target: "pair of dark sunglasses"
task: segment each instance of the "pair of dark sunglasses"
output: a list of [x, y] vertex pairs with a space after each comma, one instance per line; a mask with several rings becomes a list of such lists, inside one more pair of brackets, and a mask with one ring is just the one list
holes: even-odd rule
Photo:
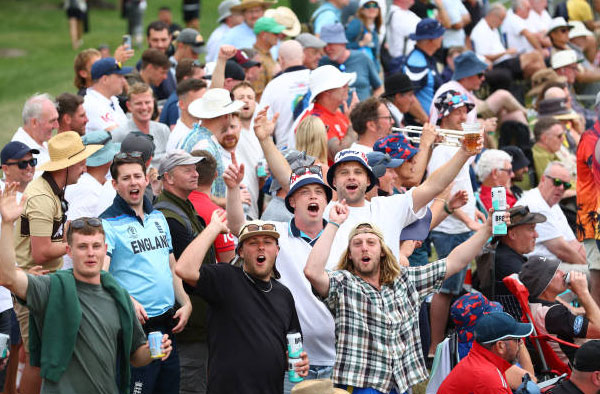
[[29, 160], [23, 160], [15, 162], [5, 163], [5, 165], [17, 165], [19, 169], [23, 170], [27, 168], [28, 165], [34, 168], [37, 164], [37, 158], [33, 158]]
[[322, 170], [320, 166], [318, 165], [312, 165], [308, 166], [302, 166], [297, 168], [293, 170], [293, 174], [294, 174], [298, 176], [304, 175], [307, 173], [316, 174], [322, 177]]
[[562, 179], [555, 178], [545, 175], [548, 179], [552, 180], [553, 184], [555, 187], [559, 187], [562, 185], [563, 185], [565, 190], [568, 189], [570, 189], [572, 185], [570, 182], [561, 180]]
[[245, 231], [251, 232], [264, 231], [274, 231], [276, 230], [276, 226], [270, 223], [266, 223], [261, 225], [255, 224], [249, 224], [245, 226], [244, 226], [240, 232], [240, 234], [244, 232]]
[[128, 158], [142, 158], [143, 155], [142, 152], [136, 151], [132, 151], [134, 152], [121, 152], [117, 153], [114, 157], [116, 159], [120, 159], [120, 160]]

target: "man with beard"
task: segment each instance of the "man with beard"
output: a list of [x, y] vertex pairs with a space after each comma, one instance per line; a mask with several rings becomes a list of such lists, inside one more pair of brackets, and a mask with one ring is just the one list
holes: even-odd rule
[[87, 115], [83, 106], [83, 97], [70, 93], [65, 92], [56, 98], [56, 105], [58, 113], [58, 121], [59, 125], [57, 133], [68, 131], [75, 131], [82, 137], [85, 133], [85, 127], [88, 121]]
[[260, 163], [265, 163], [265, 158], [260, 143], [255, 134], [252, 128], [252, 124], [256, 108], [256, 96], [252, 85], [246, 82], [242, 82], [232, 89], [232, 94], [235, 100], [243, 101], [244, 105], [239, 112], [239, 119], [241, 122], [241, 129], [239, 132], [239, 143], [237, 143], [236, 154], [240, 162], [243, 163], [246, 169], [244, 176], [243, 184], [246, 186], [251, 197], [250, 210], [247, 212], [251, 218], [258, 218], [258, 207], [259, 189], [261, 185], [265, 180], [266, 174], [263, 170], [258, 168]]
[[142, 83], [136, 83], [129, 89], [128, 94], [127, 108], [133, 116], [112, 132], [113, 140], [118, 143], [123, 141], [127, 135], [131, 132], [137, 131], [152, 136], [155, 147], [154, 156], [150, 166], [157, 168], [166, 152], [166, 148], [170, 133], [170, 129], [162, 123], [151, 120], [154, 107], [154, 99], [152, 90], [149, 85]]

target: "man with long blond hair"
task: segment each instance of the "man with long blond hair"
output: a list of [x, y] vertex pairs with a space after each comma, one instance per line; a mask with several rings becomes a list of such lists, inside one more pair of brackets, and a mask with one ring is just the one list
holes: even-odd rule
[[421, 349], [418, 318], [420, 305], [427, 295], [439, 289], [444, 279], [460, 271], [476, 256], [492, 233], [490, 220], [469, 239], [453, 250], [447, 258], [419, 267], [405, 267], [399, 265], [393, 253], [384, 241], [384, 235], [374, 224], [367, 222], [358, 223], [350, 232], [347, 247], [340, 259], [335, 271], [326, 271], [325, 267], [330, 253], [332, 242], [340, 225], [348, 218], [349, 210], [346, 201], [334, 205], [329, 213], [329, 221], [311, 251], [304, 272], [314, 290], [325, 302], [334, 317], [336, 340], [336, 357], [333, 373], [333, 381], [337, 386], [357, 394], [377, 392], [394, 394], [403, 393], [410, 387], [426, 379], [427, 375]]

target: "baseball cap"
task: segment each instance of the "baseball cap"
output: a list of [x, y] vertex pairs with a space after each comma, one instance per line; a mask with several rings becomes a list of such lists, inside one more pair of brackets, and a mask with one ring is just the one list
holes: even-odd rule
[[253, 30], [255, 34], [259, 34], [261, 32], [267, 32], [275, 34], [278, 34], [285, 30], [285, 26], [280, 24], [276, 22], [274, 18], [268, 17], [263, 16], [256, 21], [254, 25]]
[[560, 263], [557, 259], [540, 256], [531, 256], [523, 265], [519, 274], [519, 279], [525, 286], [528, 290], [531, 298], [537, 298], [545, 291], [559, 267]]
[[267, 235], [277, 239], [281, 236], [277, 231], [274, 223], [260, 220], [253, 220], [251, 221], [247, 221], [243, 226], [240, 232], [238, 239], [239, 244], [243, 243], [247, 239], [259, 235]]
[[323, 48], [328, 44], [319, 38], [309, 33], [302, 33], [296, 37], [295, 40], [299, 42], [302, 46], [304, 48], [315, 48], [319, 49]]
[[510, 314], [503, 312], [494, 312], [482, 316], [475, 325], [475, 340], [481, 344], [487, 344], [502, 340], [514, 338], [521, 338], [529, 336], [533, 330], [532, 324], [528, 323], [518, 323]]
[[392, 158], [389, 154], [377, 151], [372, 151], [374, 152], [367, 153], [367, 158], [368, 162], [372, 169], [374, 173], [378, 178], [384, 176], [387, 168], [396, 168], [403, 164], [404, 160]]
[[513, 207], [509, 209], [511, 223], [507, 227], [510, 228], [521, 225], [528, 224], [544, 223], [547, 219], [545, 215], [538, 213], [532, 213], [527, 206], [518, 205]]
[[341, 163], [348, 162], [357, 162], [363, 166], [366, 169], [370, 182], [366, 190], [367, 191], [371, 190], [375, 186], [379, 184], [378, 177], [374, 173], [371, 167], [369, 166], [366, 154], [363, 152], [352, 149], [345, 149], [340, 151], [335, 155], [334, 162], [330, 167], [327, 173], [327, 181], [331, 188], [335, 190], [337, 189], [333, 186], [333, 181], [336, 169]]
[[166, 154], [161, 161], [158, 168], [158, 172], [159, 180], [167, 172], [178, 166], [184, 165], [195, 164], [205, 159], [204, 157], [192, 156], [187, 152], [183, 150], [177, 149]]
[[244, 81], [245, 77], [245, 73], [243, 68], [236, 61], [232, 60], [227, 60], [224, 73], [225, 74], [225, 78], [230, 78], [237, 81]]
[[92, 80], [96, 80], [102, 77], [102, 76], [114, 74], [125, 75], [131, 73], [134, 69], [131, 67], [122, 67], [121, 63], [112, 57], [109, 57], [100, 59], [93, 63], [91, 70], [91, 74]]
[[260, 62], [250, 59], [246, 53], [238, 49], [233, 59], [235, 62], [245, 69], [247, 69], [256, 66], [260, 66], [261, 64]]
[[191, 46], [194, 53], [198, 54], [202, 51], [202, 47], [204, 43], [203, 39], [200, 33], [194, 29], [190, 28], [185, 28], [179, 32], [179, 34], [176, 39], [177, 42], [185, 44]]
[[144, 163], [146, 163], [154, 156], [155, 146], [152, 135], [146, 134], [138, 131], [134, 131], [127, 134], [127, 135], [121, 143], [121, 147], [120, 151], [126, 153], [136, 152], [141, 152]]
[[517, 171], [521, 169], [530, 165], [530, 162], [521, 149], [517, 146], [511, 145], [507, 145], [509, 146], [504, 146], [500, 149], [508, 153], [512, 158], [512, 163], [513, 171]]
[[19, 159], [23, 157], [29, 153], [35, 154], [39, 154], [41, 152], [37, 149], [30, 148], [25, 144], [19, 141], [11, 141], [3, 147], [0, 153], [0, 161], [3, 166], [8, 160], [13, 159]]
[[576, 351], [574, 361], [574, 369], [583, 372], [591, 372], [600, 371], [600, 340], [590, 340], [586, 342]]

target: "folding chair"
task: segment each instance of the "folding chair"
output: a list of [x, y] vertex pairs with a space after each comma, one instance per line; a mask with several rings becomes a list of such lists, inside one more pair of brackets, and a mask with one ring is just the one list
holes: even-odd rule
[[522, 312], [521, 321], [533, 324], [533, 331], [529, 338], [538, 354], [542, 369], [540, 372], [540, 380], [544, 380], [548, 376], [557, 376], [565, 373], [570, 377], [571, 371], [569, 366], [562, 361], [550, 346], [549, 342], [551, 341], [576, 348], [580, 348], [578, 345], [562, 340], [554, 336], [545, 334], [540, 334], [540, 330], [534, 320], [528, 301], [529, 293], [526, 287], [519, 279], [517, 274], [513, 274], [503, 279], [504, 284], [513, 294], [519, 302]]

